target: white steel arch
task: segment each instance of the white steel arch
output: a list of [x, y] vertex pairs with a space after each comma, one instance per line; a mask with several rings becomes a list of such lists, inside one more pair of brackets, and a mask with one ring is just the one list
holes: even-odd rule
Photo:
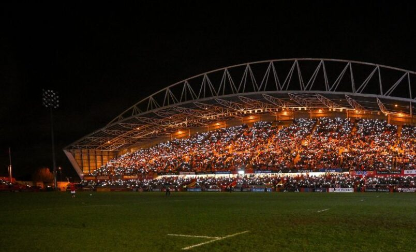
[[388, 66], [364, 62], [333, 59], [313, 58], [292, 58], [252, 62], [221, 68], [196, 75], [168, 86], [141, 100], [123, 112], [104, 127], [86, 136], [66, 147], [65, 149], [80, 149], [119, 150], [125, 147], [165, 134], [173, 133], [176, 129], [205, 126], [216, 120], [231, 118], [241, 118], [247, 111], [258, 113], [275, 112], [282, 108], [301, 109], [328, 108], [332, 110], [356, 110], [389, 114], [400, 114], [413, 118], [416, 101], [415, 93], [416, 85], [416, 72]]

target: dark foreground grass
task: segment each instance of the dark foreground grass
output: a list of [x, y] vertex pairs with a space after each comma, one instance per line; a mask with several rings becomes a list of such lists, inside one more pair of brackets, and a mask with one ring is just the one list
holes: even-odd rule
[[249, 232], [190, 249], [190, 251], [416, 251], [416, 194], [410, 193], [368, 193], [364, 194], [294, 193], [173, 193], [168, 197], [161, 193], [92, 193], [78, 193], [76, 198], [71, 198], [68, 193], [0, 193], [0, 251], [173, 251], [182, 251], [183, 248], [210, 240], [203, 238], [169, 236], [166, 234], [178, 234], [221, 237], [249, 230]]

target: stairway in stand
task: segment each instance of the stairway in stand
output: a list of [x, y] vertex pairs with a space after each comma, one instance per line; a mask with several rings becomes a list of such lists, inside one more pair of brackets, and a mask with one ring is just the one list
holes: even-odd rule
[[351, 120], [352, 126], [352, 132], [351, 130], [352, 135], [355, 135], [358, 129], [357, 130], [357, 125], [355, 120]]
[[398, 125], [397, 130], [397, 135], [399, 139], [401, 136], [401, 134], [403, 126], [402, 125]]

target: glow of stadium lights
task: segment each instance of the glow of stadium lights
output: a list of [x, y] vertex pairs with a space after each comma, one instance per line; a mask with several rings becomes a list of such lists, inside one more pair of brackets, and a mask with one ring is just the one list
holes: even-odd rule
[[254, 119], [254, 116], [250, 116], [249, 118], [250, 120]]
[[110, 142], [112, 141], [107, 141], [108, 144], [112, 143]]
[[396, 105], [395, 103], [395, 107], [398, 107], [397, 103]]
[[322, 109], [319, 109], [318, 112], [321, 113], [322, 113]]
[[140, 127], [135, 128], [138, 130], [140, 130]]
[[403, 117], [403, 113], [398, 113], [399, 118], [400, 117]]
[[179, 129], [177, 133], [179, 134], [181, 134], [184, 133], [180, 130]]
[[218, 122], [215, 124], [218, 126], [221, 124]]
[[287, 112], [285, 111], [284, 110], [283, 115], [287, 115]]

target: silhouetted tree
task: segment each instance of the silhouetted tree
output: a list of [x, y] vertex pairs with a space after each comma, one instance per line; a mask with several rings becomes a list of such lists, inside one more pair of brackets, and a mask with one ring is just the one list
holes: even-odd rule
[[32, 177], [34, 182], [52, 183], [53, 181], [53, 175], [50, 171], [49, 168], [38, 168], [34, 173]]

